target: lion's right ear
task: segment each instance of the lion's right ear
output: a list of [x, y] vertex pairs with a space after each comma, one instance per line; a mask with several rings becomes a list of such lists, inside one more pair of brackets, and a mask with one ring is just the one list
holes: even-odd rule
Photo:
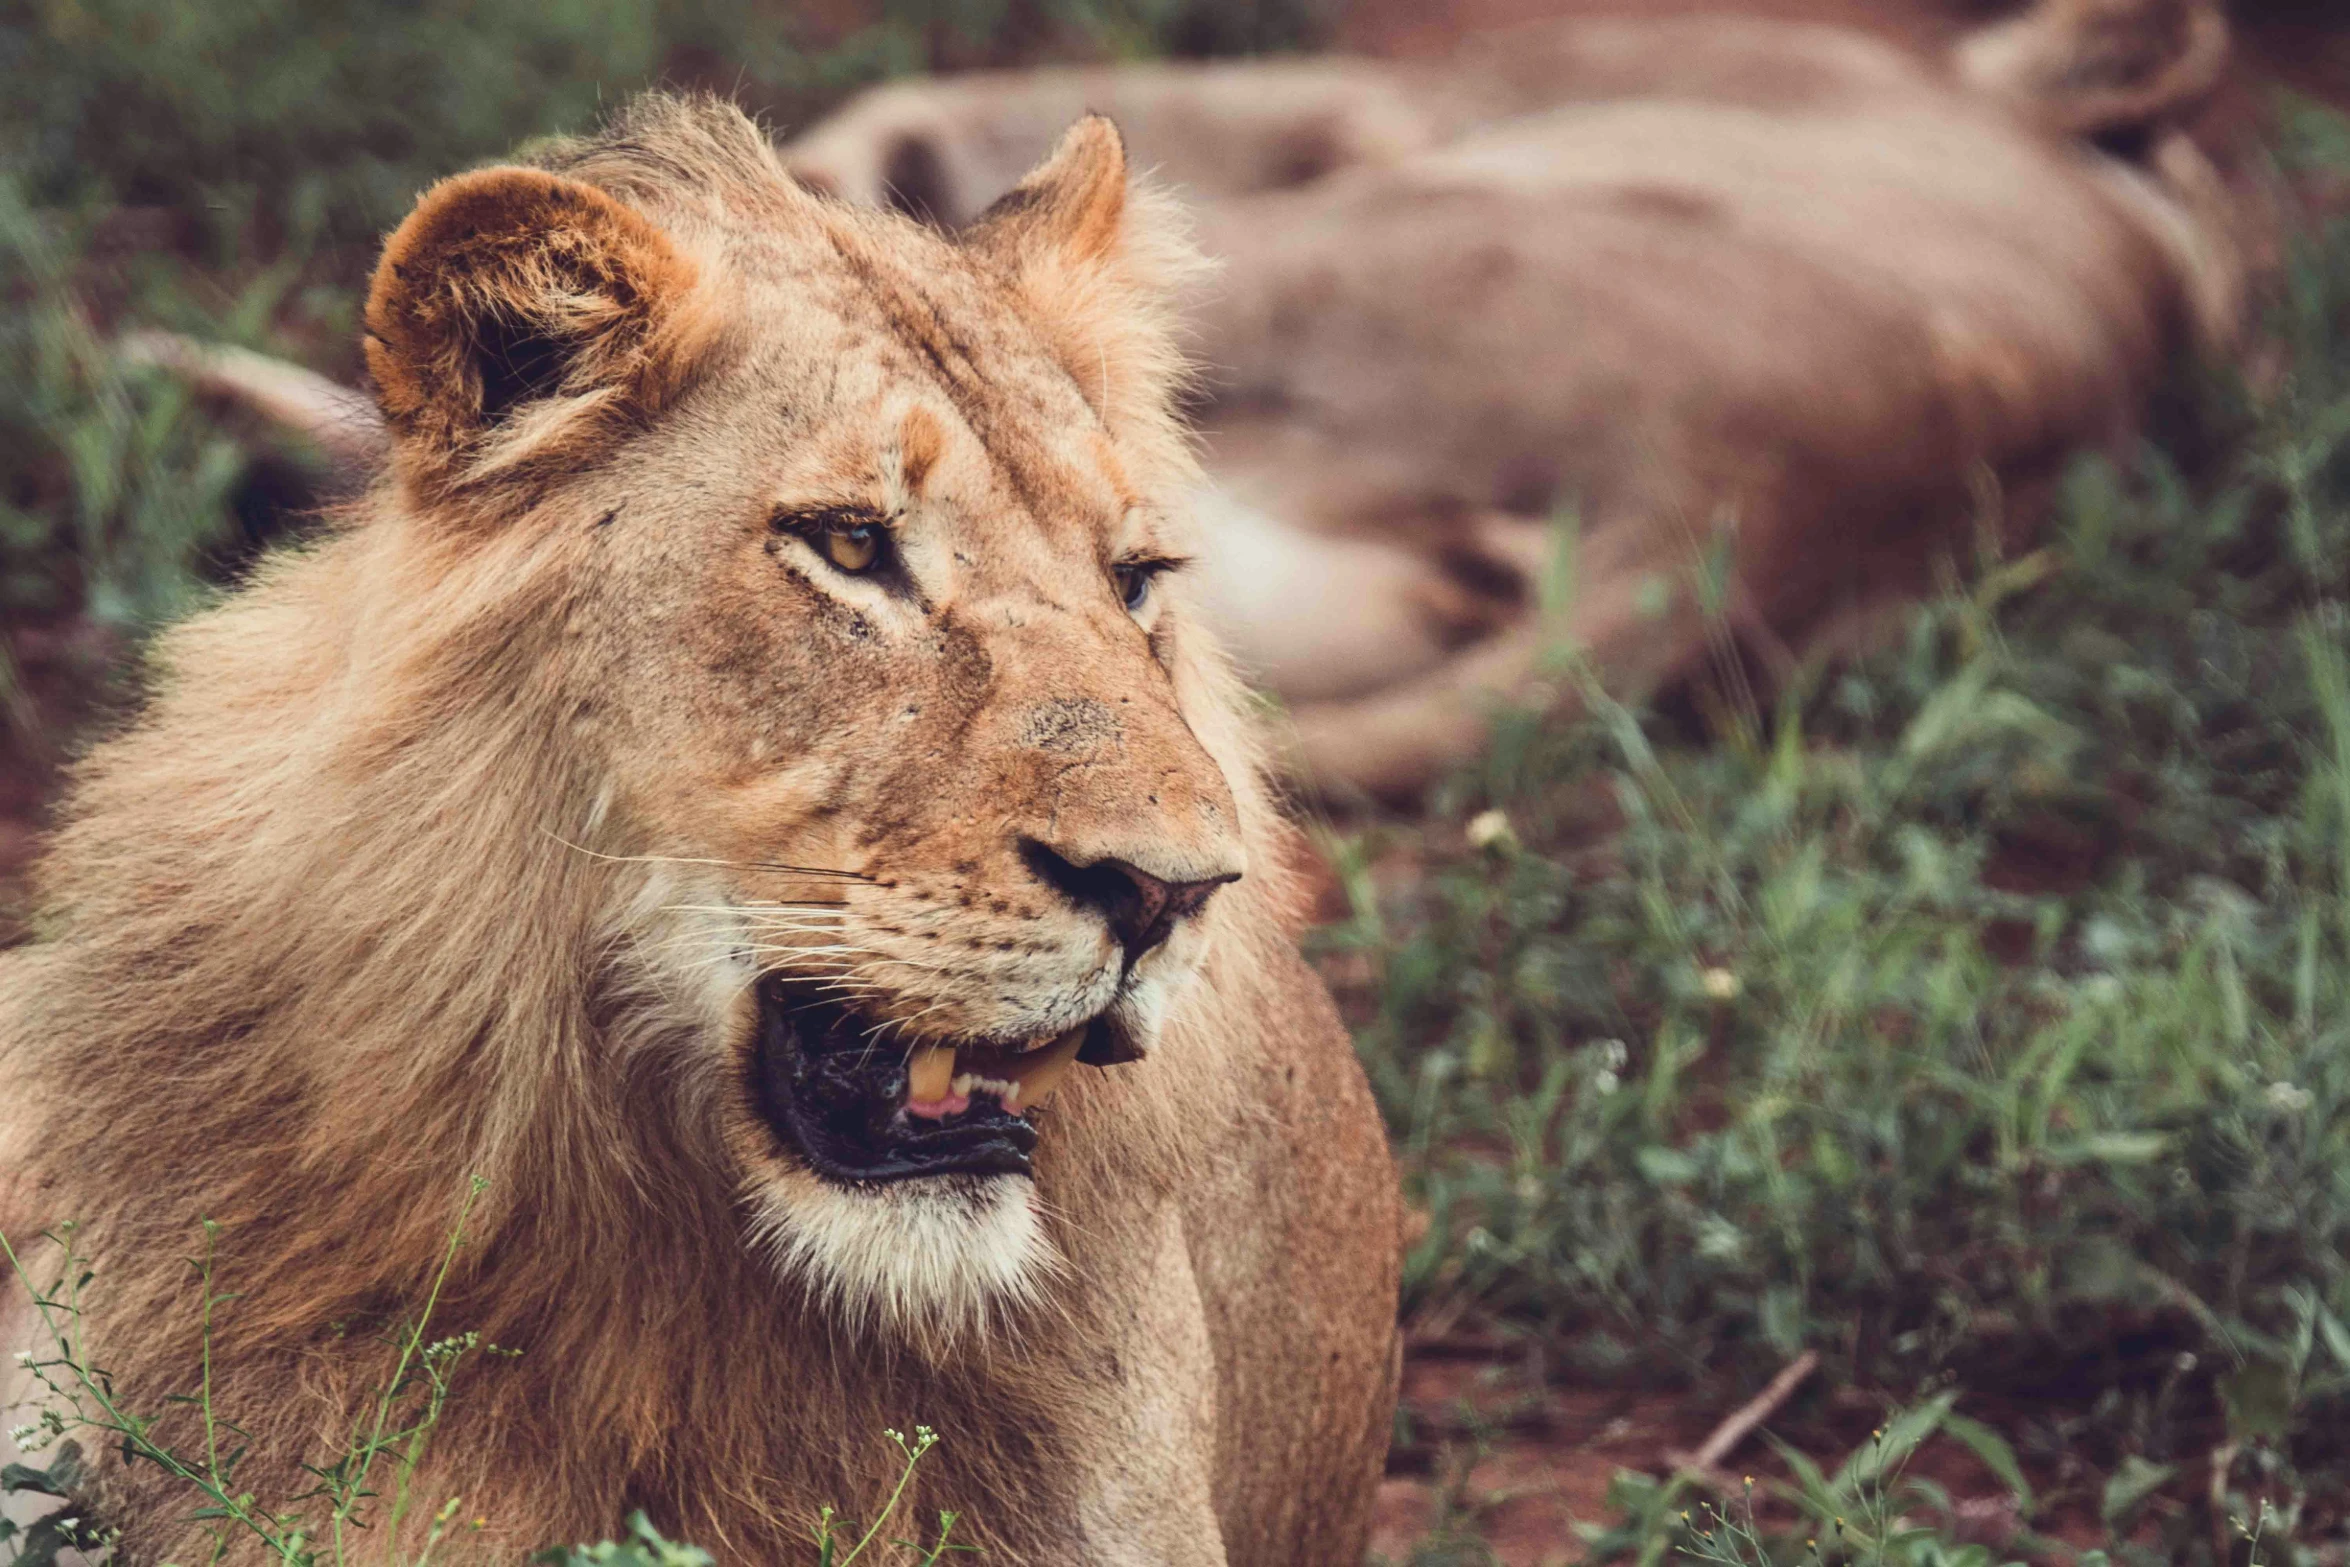
[[367, 300], [365, 351], [401, 467], [409, 479], [444, 490], [574, 452], [613, 416], [654, 411], [680, 389], [710, 338], [698, 267], [650, 219], [593, 186], [535, 169], [506, 166], [455, 176], [429, 189], [388, 241]]

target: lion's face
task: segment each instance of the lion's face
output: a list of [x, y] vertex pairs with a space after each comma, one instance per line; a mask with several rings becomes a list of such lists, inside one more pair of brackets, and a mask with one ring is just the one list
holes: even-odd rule
[[[1032, 1209], [1031, 1158], [1071, 1077], [1143, 1057], [1213, 932], [1212, 896], [1244, 871], [1234, 792], [1186, 712], [1209, 699], [1187, 649], [1163, 446], [1120, 430], [1111, 364], [1090, 397], [1021, 271], [1045, 233], [949, 240], [799, 196], [763, 225], [697, 230], [685, 247], [583, 185], [559, 180], [564, 200], [605, 202], [592, 213], [664, 266], [689, 267], [704, 347], [691, 374], [638, 414], [620, 459], [543, 480], [531, 503], [577, 554], [567, 616], [570, 735], [601, 771], [593, 828], [646, 869], [642, 895], [618, 922], [639, 986], [679, 999], [700, 1024], [696, 1059], [760, 1229], [784, 1256], [853, 1306], [901, 1316], [986, 1306], [1050, 1260]], [[1124, 191], [1107, 127], [1048, 166], [1014, 223]], [[386, 258], [413, 279], [435, 210], [430, 196]], [[598, 272], [643, 295], [652, 264], [626, 254]], [[485, 413], [513, 346], [480, 332], [500, 354], [473, 382]], [[377, 342], [395, 342], [403, 322], [380, 296], [370, 310]], [[484, 219], [472, 212], [459, 243], [478, 246]]]
[[745, 1110], [735, 1145], [780, 1212], [778, 1236], [795, 1245], [794, 1204], [838, 1214], [845, 1196], [910, 1208], [873, 1189], [892, 1183], [952, 1184], [961, 1208], [989, 1208], [988, 1183], [1026, 1178], [1044, 1109], [1071, 1070], [1126, 1061], [1152, 1048], [1168, 1001], [1197, 961], [1211, 895], [1243, 871], [1232, 790], [1185, 720], [1175, 675], [1182, 627], [1168, 524], [1124, 478], [1115, 450], [1066, 378], [1039, 358], [1022, 362], [1008, 324], [989, 390], [1034, 411], [1004, 426], [969, 420], [878, 330], [855, 346], [858, 376], [826, 377], [799, 332], [758, 333], [754, 353], [687, 405], [643, 505], [609, 523], [608, 606], [619, 615], [617, 792], [689, 886], [647, 951], [677, 982], [750, 994], [728, 1040]]

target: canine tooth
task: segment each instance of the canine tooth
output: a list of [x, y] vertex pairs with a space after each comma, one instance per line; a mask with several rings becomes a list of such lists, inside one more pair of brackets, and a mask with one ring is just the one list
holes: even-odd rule
[[1086, 1026], [1082, 1025], [1062, 1033], [1049, 1048], [1019, 1062], [1016, 1067], [1019, 1083], [1019, 1106], [1006, 1101], [1005, 1109], [1016, 1111], [1040, 1107], [1047, 1103], [1070, 1069], [1086, 1035]]
[[933, 1102], [947, 1097], [955, 1083], [956, 1050], [949, 1047], [920, 1047], [913, 1052], [908, 1062], [908, 1100], [916, 1102]]
[[1058, 1056], [1042, 1063], [1031, 1073], [1024, 1075], [1022, 1083], [1022, 1098], [1025, 1106], [1031, 1108], [1040, 1107], [1049, 1102], [1061, 1081], [1072, 1067], [1073, 1056]]

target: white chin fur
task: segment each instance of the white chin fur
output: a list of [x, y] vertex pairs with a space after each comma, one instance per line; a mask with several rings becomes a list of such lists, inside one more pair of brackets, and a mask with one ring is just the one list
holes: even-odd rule
[[945, 1176], [846, 1189], [804, 1172], [767, 1181], [757, 1200], [754, 1231], [786, 1274], [798, 1278], [853, 1330], [881, 1329], [918, 1346], [942, 1345], [989, 1329], [1035, 1303], [1043, 1283], [1062, 1265], [1037, 1212], [1033, 1181], [1023, 1176]]

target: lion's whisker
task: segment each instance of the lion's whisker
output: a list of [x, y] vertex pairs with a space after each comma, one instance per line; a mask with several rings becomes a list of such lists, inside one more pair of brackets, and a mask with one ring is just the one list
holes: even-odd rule
[[869, 873], [841, 868], [800, 866], [782, 862], [753, 861], [741, 862], [711, 858], [647, 854], [617, 855], [591, 849], [572, 842], [550, 829], [544, 829], [546, 835], [564, 847], [589, 858], [614, 863], [675, 864], [734, 869], [743, 869], [826, 878], [835, 878], [869, 883], [877, 879]]
[[844, 918], [852, 910], [843, 902], [811, 899], [763, 901], [736, 905], [723, 904], [715, 905], [674, 904], [660, 906], [660, 912], [706, 913], [738, 916], [755, 914], [763, 910], [791, 910], [798, 913], [832, 913]]

